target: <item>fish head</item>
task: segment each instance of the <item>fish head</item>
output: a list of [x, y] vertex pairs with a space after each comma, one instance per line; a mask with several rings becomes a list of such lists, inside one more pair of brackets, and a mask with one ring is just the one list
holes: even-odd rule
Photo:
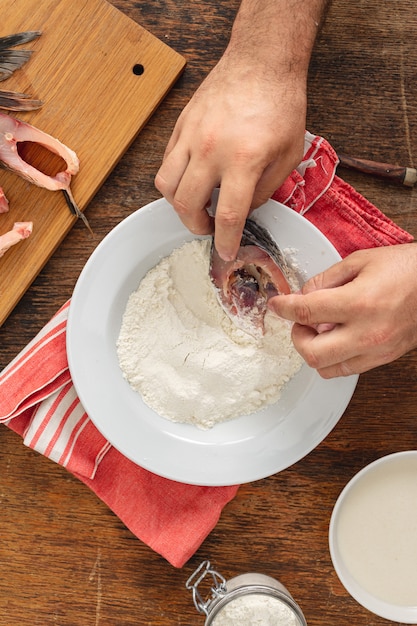
[[[231, 261], [224, 261], [218, 254], [213, 241], [211, 249], [210, 276], [215, 288], [220, 304], [231, 319], [243, 330], [257, 336], [264, 333], [264, 319], [267, 309], [267, 303], [270, 298], [280, 294], [288, 294], [292, 291], [286, 275], [289, 269], [283, 265], [283, 255], [277, 248], [276, 242], [268, 246], [270, 234], [257, 224], [255, 230], [256, 236], [247, 237], [247, 231], [243, 238], [235, 260]], [[244, 230], [252, 228], [249, 219]], [[262, 228], [262, 237], [259, 237], [259, 228]]]

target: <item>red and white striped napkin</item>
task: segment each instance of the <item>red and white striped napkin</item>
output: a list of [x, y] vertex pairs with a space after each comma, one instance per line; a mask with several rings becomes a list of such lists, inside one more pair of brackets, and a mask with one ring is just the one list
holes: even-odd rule
[[22, 436], [25, 444], [65, 467], [93, 490], [114, 512], [136, 536], [163, 556], [174, 566], [180, 567], [189, 559], [216, 524], [223, 508], [236, 494], [238, 486], [224, 487], [201, 487], [168, 480], [139, 467], [114, 449], [96, 428], [84, 410], [76, 394], [68, 367], [66, 348], [66, 327], [70, 301], [68, 301], [28, 345], [0, 374], [0, 421]]
[[67, 360], [65, 340], [68, 310], [70, 302], [68, 301], [29, 344], [21, 354], [16, 357], [0, 375], [0, 400], [1, 412], [0, 421], [10, 425], [10, 420], [21, 417], [25, 424], [22, 434], [25, 444], [70, 470], [80, 472], [88, 478], [93, 479], [100, 461], [111, 446], [93, 425], [80, 403], [72, 383]]
[[[180, 567], [192, 556], [216, 524], [225, 505], [236, 495], [238, 487], [203, 487], [182, 484], [157, 476], [133, 463], [111, 446], [96, 428], [83, 409], [71, 381], [66, 352], [66, 324], [70, 302], [67, 302], [29, 344], [0, 374], [0, 421], [22, 436], [25, 444], [65, 467], [93, 490], [113, 511], [135, 535], [175, 566]], [[328, 237], [343, 256], [357, 249], [411, 242], [413, 238], [397, 226], [351, 187], [335, 175], [337, 157], [330, 145], [322, 138], [306, 133], [306, 148], [304, 160], [272, 197], [302, 213]]]

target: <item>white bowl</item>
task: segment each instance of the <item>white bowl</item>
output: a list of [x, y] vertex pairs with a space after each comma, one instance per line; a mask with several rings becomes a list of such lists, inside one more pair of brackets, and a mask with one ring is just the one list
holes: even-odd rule
[[339, 496], [332, 514], [329, 531], [330, 552], [333, 564], [341, 582], [353, 598], [364, 607], [375, 614], [386, 619], [406, 624], [417, 624], [417, 450], [391, 454], [377, 460], [364, 468], [350, 480]]
[[[232, 485], [264, 478], [289, 467], [314, 449], [328, 434], [339, 420], [351, 398], [357, 382], [358, 376], [325, 380], [305, 364], [286, 386], [279, 401], [261, 411], [218, 424], [210, 430], [203, 431], [190, 424], [174, 423], [158, 415], [143, 402], [141, 395], [132, 389], [123, 377], [117, 358], [116, 343], [128, 297], [136, 289], [147, 271], [176, 248], [194, 237], [182, 224], [170, 205], [162, 198], [138, 210], [113, 229], [98, 246], [83, 269], [74, 291], [70, 308], [67, 331], [67, 353], [72, 379], [83, 406], [99, 430], [121, 453], [139, 465], [155, 473], [180, 482], [211, 486]], [[253, 214], [257, 220], [268, 229], [282, 250], [292, 251], [298, 268], [308, 278], [340, 260], [339, 254], [319, 230], [294, 211], [271, 200]]]

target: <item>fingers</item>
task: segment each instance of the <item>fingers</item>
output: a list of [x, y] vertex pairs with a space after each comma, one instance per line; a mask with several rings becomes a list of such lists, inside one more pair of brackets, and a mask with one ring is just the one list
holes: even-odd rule
[[360, 254], [354, 253], [340, 262], [334, 264], [323, 272], [316, 275], [309, 279], [302, 287], [302, 293], [307, 294], [320, 289], [329, 289], [345, 285], [355, 279], [359, 273], [364, 263], [364, 257], [368, 251], [360, 251]]
[[384, 345], [373, 349], [368, 345], [369, 341], [347, 325], [334, 326], [321, 332], [313, 328], [294, 324], [292, 334], [294, 346], [309, 366], [316, 370], [325, 379], [348, 376], [363, 373], [383, 364], [390, 362], [402, 354], [402, 351], [387, 350]]
[[312, 291], [304, 295], [300, 293], [274, 297], [269, 300], [268, 306], [272, 310], [279, 316], [285, 319], [304, 325], [315, 327], [321, 324], [340, 324], [347, 321], [347, 304], [350, 304], [349, 298], [350, 292], [346, 287], [341, 287], [330, 290], [323, 289], [315, 291]]
[[233, 260], [236, 256], [240, 243], [245, 221], [250, 210], [252, 199], [258, 176], [254, 168], [248, 167], [248, 171], [230, 167], [222, 175], [218, 173], [215, 160], [214, 165], [197, 155], [190, 157], [177, 145], [167, 155], [155, 179], [156, 187], [172, 205], [186, 227], [195, 234], [210, 234], [213, 230], [213, 222], [206, 210], [213, 190], [221, 180], [220, 192], [215, 215], [215, 245], [220, 256], [225, 260]]
[[[292, 337], [295, 348], [309, 366], [317, 370], [323, 378], [346, 376], [363, 372], [379, 364], [381, 360], [390, 361], [388, 357], [368, 349], [370, 338], [361, 326], [355, 323], [359, 316], [359, 311], [365, 312], [363, 301], [354, 291], [353, 282], [343, 283], [356, 272], [350, 267], [340, 264], [315, 277], [307, 283], [306, 293], [293, 294], [286, 296], [277, 296], [269, 301], [270, 308], [279, 316], [293, 321]], [[320, 288], [323, 286], [340, 285], [332, 288]]]
[[[224, 72], [225, 61], [214, 68], [180, 115], [165, 153], [163, 162], [155, 178], [155, 186], [173, 206], [186, 227], [195, 234], [208, 234], [215, 230], [215, 245], [220, 256], [225, 260], [234, 260], [238, 249], [245, 221], [250, 211], [268, 200], [274, 191], [301, 160], [304, 148], [305, 108], [305, 87], [303, 83], [295, 103], [291, 93], [291, 109], [287, 108], [289, 94], [284, 88], [279, 99], [267, 89], [260, 98], [259, 90], [264, 85], [255, 78], [243, 93], [240, 62], [235, 73]], [[214, 188], [221, 186], [214, 223], [207, 214], [206, 207]], [[247, 82], [246, 66], [243, 70], [243, 78]]]
[[393, 361], [400, 356], [400, 354], [388, 356], [387, 354], [377, 354], [365, 352], [344, 361], [340, 361], [324, 367], [319, 367], [317, 370], [319, 374], [322, 378], [329, 379], [337, 377], [342, 377], [361, 374], [380, 366], [384, 365]]
[[287, 166], [284, 159], [273, 163], [268, 166], [260, 178], [255, 187], [251, 204], [251, 208], [255, 209], [268, 201], [276, 190], [284, 181], [288, 174], [300, 162], [298, 161], [293, 165], [295, 166], [289, 165]]
[[417, 249], [414, 244], [389, 246], [355, 252], [344, 260], [309, 280], [304, 286], [301, 293], [274, 297], [269, 302], [270, 308], [277, 314], [294, 322], [292, 333], [294, 346], [309, 365], [314, 368], [325, 378], [361, 373], [394, 360], [417, 346], [417, 294], [415, 272]]
[[360, 273], [364, 271], [369, 258], [373, 255], [371, 250], [364, 250], [353, 253], [348, 257], [306, 281], [299, 293], [286, 296], [278, 296], [270, 300], [269, 306], [276, 314], [286, 319], [302, 324], [313, 326], [324, 324], [340, 324], [357, 315], [365, 312], [370, 304], [367, 300], [367, 294], [373, 289], [372, 284], [359, 286], [356, 280]]
[[176, 191], [189, 162], [189, 156], [185, 153], [178, 155], [170, 151], [165, 157], [155, 177], [155, 186], [167, 200], [171, 204], [173, 205]]
[[[172, 205], [186, 227], [195, 234], [210, 234], [213, 230], [213, 221], [207, 213], [206, 209], [214, 188], [220, 183], [220, 189], [215, 218], [215, 246], [221, 258], [226, 261], [233, 260], [236, 256], [240, 243], [245, 222], [252, 208], [267, 201], [282, 180], [276, 178], [281, 168], [271, 168], [264, 177], [260, 174], [261, 166], [257, 168], [249, 158], [246, 167], [232, 165], [220, 172], [216, 168], [217, 161], [212, 165], [197, 155], [190, 156], [175, 146], [166, 157], [155, 179], [155, 184], [158, 189]], [[285, 174], [280, 175], [285, 179]]]
[[321, 289], [304, 294], [294, 294], [272, 298], [269, 302], [270, 308], [281, 317], [294, 321], [292, 336], [294, 346], [309, 366], [317, 370], [323, 378], [330, 378], [340, 376], [346, 376], [366, 371], [377, 364], [376, 354], [369, 353], [366, 344], [368, 340], [362, 334], [362, 329], [351, 322], [357, 318], [356, 311], [362, 305], [359, 301], [355, 302], [350, 284], [330, 289]]
[[319, 370], [324, 370], [339, 363], [346, 362], [355, 357], [356, 353], [352, 343], [346, 341], [346, 331], [344, 327], [340, 326], [334, 326], [331, 330], [325, 331], [320, 333], [314, 328], [298, 324], [294, 324], [292, 331], [292, 338], [295, 347], [310, 367]]
[[[285, 145], [281, 145], [279, 154], [275, 155], [275, 158], [267, 166], [260, 177], [256, 185], [251, 206], [253, 208], [257, 208], [269, 200], [275, 191], [284, 181], [290, 172], [297, 167], [302, 160], [304, 149], [304, 132], [299, 133], [295, 132], [291, 138], [294, 145], [289, 149], [285, 149]], [[296, 146], [298, 136], [302, 138], [298, 150]]]
[[242, 173], [231, 171], [222, 179], [215, 217], [215, 244], [217, 252], [223, 260], [228, 261], [235, 259], [241, 240], [245, 222], [250, 210], [253, 193], [256, 183], [256, 179], [251, 173], [247, 173], [247, 177], [242, 178]]
[[212, 232], [213, 228], [212, 220], [207, 212], [206, 207], [209, 202], [213, 188], [217, 185], [216, 176], [208, 170], [192, 164], [188, 154], [184, 150], [174, 148], [164, 160], [155, 178], [155, 186], [174, 208], [184, 225], [195, 234], [208, 234]]

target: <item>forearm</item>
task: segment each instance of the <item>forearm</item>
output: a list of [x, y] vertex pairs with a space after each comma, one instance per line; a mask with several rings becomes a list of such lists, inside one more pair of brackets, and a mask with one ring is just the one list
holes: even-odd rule
[[241, 5], [235, 20], [226, 54], [235, 61], [238, 56], [242, 62], [247, 62], [249, 66], [254, 67], [261, 66], [267, 74], [272, 73], [278, 73], [280, 78], [284, 76], [294, 76], [304, 79], [307, 74], [310, 59], [315, 40], [330, 0], [242, 0]]

